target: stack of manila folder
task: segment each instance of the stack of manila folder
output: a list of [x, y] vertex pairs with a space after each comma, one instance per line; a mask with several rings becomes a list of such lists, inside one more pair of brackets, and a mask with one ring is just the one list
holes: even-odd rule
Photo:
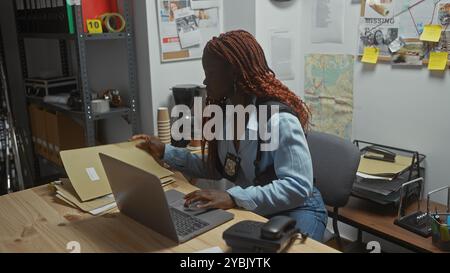
[[394, 162], [389, 162], [378, 160], [365, 158], [364, 155], [361, 158], [359, 167], [357, 173], [357, 175], [363, 178], [370, 179], [375, 179], [382, 180], [391, 181], [401, 173], [410, 167], [412, 163], [412, 157], [397, 155]]
[[93, 215], [98, 215], [107, 212], [116, 208], [115, 200], [112, 194], [107, 195], [88, 201], [82, 202], [78, 196], [76, 192], [69, 179], [62, 179], [59, 181], [57, 181], [51, 184], [56, 190], [56, 197], [62, 201], [76, 208], [78, 208], [85, 212], [89, 213]]
[[146, 152], [136, 147], [137, 142], [127, 142], [123, 143], [64, 151], [61, 152], [61, 158], [69, 179], [62, 179], [52, 184], [56, 190], [56, 197], [72, 206], [94, 215], [98, 215], [116, 208], [116, 205], [109, 182], [99, 156], [99, 153], [111, 156], [135, 167], [139, 168], [160, 178], [163, 187], [174, 182], [173, 173], [160, 165]]

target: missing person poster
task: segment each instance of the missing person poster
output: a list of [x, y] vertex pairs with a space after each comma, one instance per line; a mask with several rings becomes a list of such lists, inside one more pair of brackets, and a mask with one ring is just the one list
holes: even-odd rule
[[363, 55], [364, 48], [369, 47], [376, 47], [380, 49], [380, 57], [390, 57], [391, 53], [388, 46], [399, 37], [399, 24], [398, 22], [399, 18], [394, 16], [396, 12], [396, 6], [393, 0], [365, 0], [365, 6], [364, 13], [360, 23], [359, 34], [360, 41], [359, 42], [359, 55]]

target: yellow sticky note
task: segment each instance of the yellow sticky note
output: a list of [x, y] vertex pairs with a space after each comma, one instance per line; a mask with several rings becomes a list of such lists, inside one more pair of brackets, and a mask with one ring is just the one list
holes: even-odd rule
[[378, 60], [379, 54], [379, 48], [371, 47], [367, 47], [364, 49], [364, 53], [361, 61], [364, 63], [376, 64]]
[[97, 19], [88, 19], [87, 22], [87, 28], [89, 33], [92, 34], [99, 34], [103, 33], [102, 24], [101, 20]]
[[441, 37], [442, 30], [442, 26], [440, 25], [426, 25], [424, 28], [423, 32], [420, 37], [421, 42], [422, 41], [435, 42], [439, 42], [439, 41]]
[[448, 52], [431, 52], [430, 55], [428, 67], [429, 70], [437, 71], [441, 71], [445, 70], [447, 65], [448, 59]]

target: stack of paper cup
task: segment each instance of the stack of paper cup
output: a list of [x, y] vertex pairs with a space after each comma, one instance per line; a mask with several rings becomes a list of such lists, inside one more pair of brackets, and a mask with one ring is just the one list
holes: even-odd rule
[[158, 117], [157, 115], [158, 123], [158, 136], [161, 141], [165, 144], [170, 144], [171, 142], [171, 136], [170, 119], [169, 112], [168, 108], [164, 107], [162, 107], [158, 109]]

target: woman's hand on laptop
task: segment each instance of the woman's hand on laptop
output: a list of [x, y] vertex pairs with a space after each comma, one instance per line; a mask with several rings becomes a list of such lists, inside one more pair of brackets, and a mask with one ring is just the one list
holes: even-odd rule
[[157, 137], [145, 135], [137, 135], [132, 137], [131, 141], [141, 141], [140, 143], [135, 146], [147, 152], [156, 159], [159, 160], [163, 158], [165, 150], [165, 144], [162, 143]]
[[187, 208], [191, 204], [197, 202], [202, 202], [198, 206], [199, 209], [206, 208], [204, 209], [209, 209], [213, 208], [218, 209], [228, 210], [236, 207], [236, 205], [234, 201], [231, 197], [228, 192], [224, 191], [214, 190], [198, 190], [186, 195], [184, 200], [186, 200], [185, 205]]

